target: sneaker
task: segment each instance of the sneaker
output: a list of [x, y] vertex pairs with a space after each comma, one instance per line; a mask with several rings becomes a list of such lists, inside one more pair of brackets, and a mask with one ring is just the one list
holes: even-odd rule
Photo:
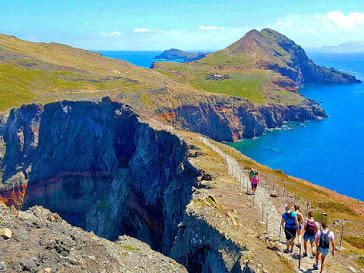
[[318, 270], [318, 267], [316, 263], [314, 263], [313, 266], [313, 270]]
[[303, 257], [307, 257], [309, 255], [307, 253], [303, 253]]
[[286, 249], [285, 248], [284, 253], [289, 253], [290, 252], [289, 249]]

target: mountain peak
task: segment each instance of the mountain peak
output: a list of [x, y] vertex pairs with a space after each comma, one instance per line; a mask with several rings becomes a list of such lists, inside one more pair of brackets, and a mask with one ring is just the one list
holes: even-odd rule
[[360, 82], [353, 76], [336, 70], [323, 67], [316, 65], [313, 61], [309, 59], [302, 47], [296, 44], [295, 42], [284, 35], [270, 28], [265, 28], [260, 31], [254, 29], [248, 32], [240, 39], [220, 52], [219, 54], [223, 53], [228, 58], [232, 58], [244, 60], [243, 66], [247, 68], [253, 68], [271, 70], [277, 72], [283, 76], [287, 77], [298, 85], [305, 83], [345, 83]]

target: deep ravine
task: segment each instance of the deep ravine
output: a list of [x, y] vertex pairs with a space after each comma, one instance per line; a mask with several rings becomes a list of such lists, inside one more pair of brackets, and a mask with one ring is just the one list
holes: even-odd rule
[[9, 189], [20, 187], [27, 187], [23, 202], [23, 210], [37, 204], [60, 214], [68, 222], [107, 239], [114, 240], [124, 234], [137, 238], [147, 243], [153, 248], [173, 258], [184, 265], [191, 272], [241, 272], [240, 255], [243, 250], [185, 207], [191, 200], [193, 190], [201, 173], [188, 161], [188, 145], [178, 137], [166, 131], [156, 129], [141, 121], [135, 113], [126, 105], [105, 98], [100, 102], [73, 102], [67, 101], [51, 103], [44, 106], [35, 104], [27, 105], [11, 111], [8, 118], [1, 125], [2, 143], [5, 150], [1, 163], [3, 172], [2, 183]]

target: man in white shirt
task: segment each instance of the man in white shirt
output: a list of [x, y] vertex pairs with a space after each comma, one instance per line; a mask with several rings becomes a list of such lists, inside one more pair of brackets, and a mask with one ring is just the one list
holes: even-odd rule
[[333, 257], [335, 254], [335, 250], [334, 233], [328, 230], [327, 224], [326, 223], [322, 223], [322, 230], [316, 233], [316, 245], [317, 249], [316, 256], [316, 261], [313, 267], [314, 271], [318, 269], [318, 263], [320, 254], [321, 256], [321, 268], [320, 273], [323, 273], [324, 268], [324, 264], [326, 256], [329, 254], [330, 248], [330, 244], [331, 246], [331, 250]]

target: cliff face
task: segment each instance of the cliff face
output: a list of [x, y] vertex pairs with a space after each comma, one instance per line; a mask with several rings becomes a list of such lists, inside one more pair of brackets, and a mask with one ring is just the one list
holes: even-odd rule
[[185, 104], [174, 109], [161, 109], [160, 117], [170, 121], [173, 120], [180, 126], [185, 129], [203, 134], [213, 139], [220, 141], [236, 141], [245, 138], [251, 138], [262, 135], [267, 128], [274, 128], [281, 127], [285, 122], [292, 121], [302, 122], [309, 120], [321, 119], [326, 117], [325, 113], [315, 101], [305, 100], [303, 104], [285, 106], [281, 105], [272, 105], [256, 106], [246, 100], [237, 98], [231, 98], [217, 97], [210, 96], [208, 100], [201, 103]]
[[127, 236], [121, 236], [117, 241], [112, 242], [96, 236], [81, 229], [70, 225], [57, 214], [52, 213], [48, 210], [38, 206], [33, 207], [26, 211], [16, 212], [0, 205], [0, 228], [6, 226], [12, 233], [11, 238], [4, 240], [0, 235], [0, 272], [13, 273], [25, 272], [34, 273], [60, 272], [69, 273], [100, 272], [118, 273], [123, 272], [154, 273], [188, 273], [185, 268], [171, 259], [153, 250], [146, 244]]
[[282, 34], [271, 29], [264, 29], [260, 32], [256, 30], [250, 31], [241, 39], [224, 50], [235, 56], [244, 55], [249, 58], [252, 66], [259, 68], [267, 69], [275, 71], [288, 78], [299, 85], [305, 83], [322, 83], [327, 84], [350, 83], [361, 83], [355, 77], [349, 74], [341, 72], [333, 68], [328, 68], [317, 65], [310, 59], [307, 56], [303, 48]]
[[[59, 214], [71, 224], [81, 227], [102, 237], [114, 240], [120, 235], [127, 234], [148, 243], [152, 248], [160, 251], [182, 263], [192, 272], [230, 272], [234, 266], [239, 268], [241, 248], [230, 241], [215, 245], [216, 240], [224, 241], [224, 237], [212, 227], [186, 209], [192, 197], [193, 187], [197, 185], [197, 180], [201, 173], [189, 163], [187, 144], [178, 137], [166, 131], [159, 131], [140, 121], [138, 117], [128, 106], [105, 99], [101, 103], [64, 101], [43, 106], [31, 105], [12, 110], [4, 128], [6, 151], [1, 163], [4, 171], [3, 183], [6, 189], [0, 192], [4, 200], [11, 192], [11, 183], [20, 186], [27, 185], [23, 206], [24, 209], [37, 205], [41, 205]], [[14, 135], [14, 130], [25, 137], [10, 138], [5, 135]], [[190, 245], [195, 236], [200, 237], [198, 245]], [[227, 254], [228, 259], [221, 255], [222, 251]], [[197, 232], [185, 233], [185, 229]]]

